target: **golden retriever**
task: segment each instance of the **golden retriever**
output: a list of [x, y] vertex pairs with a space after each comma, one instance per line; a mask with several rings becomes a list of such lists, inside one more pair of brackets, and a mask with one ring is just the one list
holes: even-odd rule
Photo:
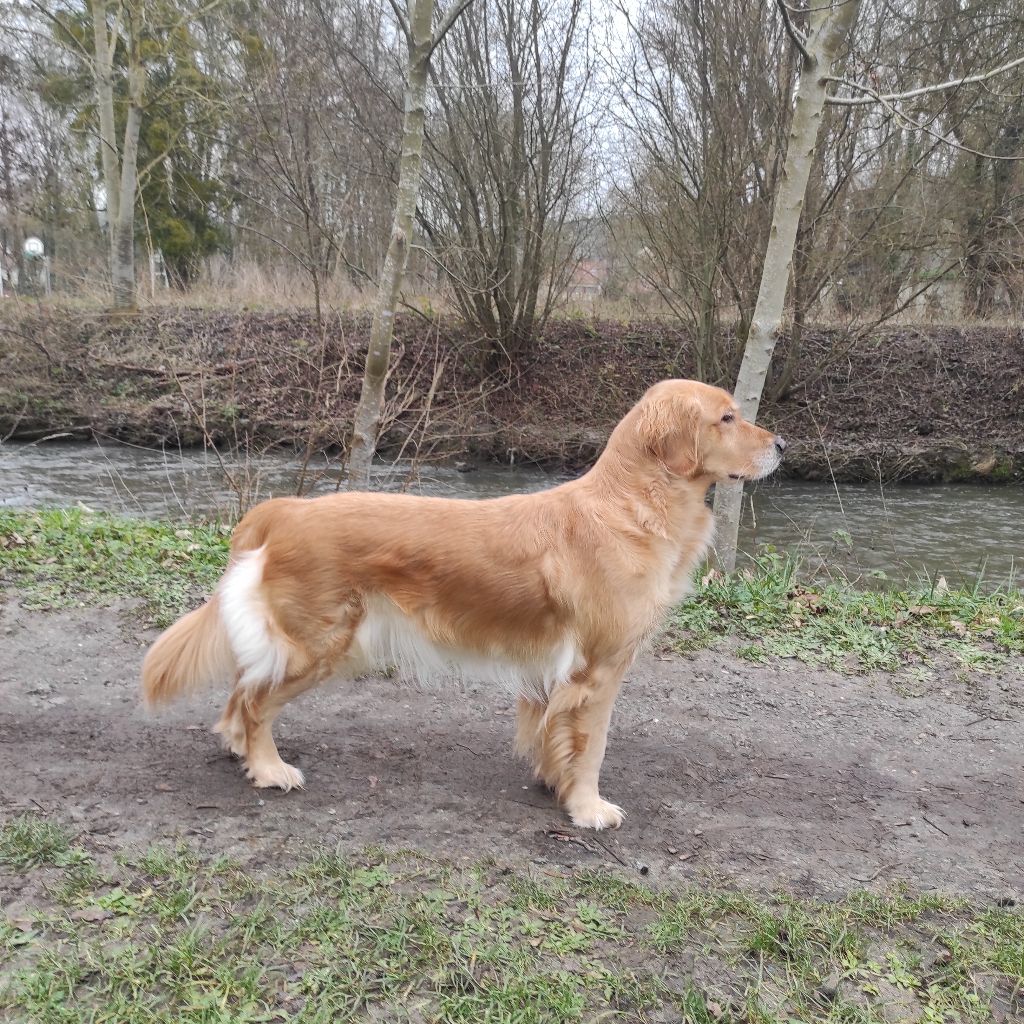
[[247, 514], [234, 531], [229, 565], [211, 600], [170, 627], [149, 650], [143, 666], [143, 692], [151, 705], [210, 684], [233, 681], [234, 688], [216, 728], [256, 786], [289, 789], [305, 784], [301, 771], [282, 761], [271, 733], [272, 723], [287, 702], [330, 677], [350, 678], [393, 668], [404, 678], [468, 677], [501, 686], [518, 696], [517, 747], [532, 759], [536, 776], [553, 789], [577, 827], [619, 827], [624, 811], [600, 797], [598, 783], [613, 703], [638, 650], [669, 609], [688, 592], [694, 570], [709, 548], [713, 522], [704, 498], [713, 481], [761, 478], [779, 466], [784, 440], [744, 420], [729, 393], [694, 381], [668, 379], [651, 387], [616, 427], [596, 465], [579, 479], [539, 493], [476, 501], [368, 493], [344, 493], [311, 499], [284, 498], [265, 501]]

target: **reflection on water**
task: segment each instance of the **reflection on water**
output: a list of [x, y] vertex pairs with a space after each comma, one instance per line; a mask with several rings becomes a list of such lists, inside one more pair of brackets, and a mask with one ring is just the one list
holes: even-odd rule
[[[8, 444], [0, 446], [0, 504], [36, 506], [82, 503], [97, 509], [157, 517], [189, 515], [233, 516], [239, 507], [237, 491], [246, 494], [249, 504], [270, 497], [295, 494], [301, 465], [293, 456], [273, 453], [248, 460], [220, 459], [211, 450], [161, 451], [125, 445], [53, 444], [46, 445]], [[511, 470], [489, 465], [462, 473], [453, 465], [374, 466], [373, 489], [458, 497], [483, 498], [545, 488], [567, 479], [532, 468]], [[305, 493], [332, 493], [338, 486], [338, 466], [320, 459], [307, 466]]]
[[799, 553], [812, 566], [837, 567], [846, 572], [873, 572], [900, 579], [944, 575], [950, 585], [982, 579], [993, 585], [1021, 581], [1020, 571], [1024, 564], [1024, 487], [989, 487], [965, 484], [921, 485], [837, 484], [779, 480], [759, 483], [745, 499], [741, 543], [749, 552], [761, 544], [770, 544], [784, 551]]
[[[943, 573], [950, 584], [982, 577], [991, 584], [1007, 582], [1024, 559], [1024, 488], [962, 485], [910, 486], [847, 485], [771, 480], [747, 491], [740, 547], [749, 552], [764, 543], [843, 572], [880, 572], [896, 579]], [[92, 445], [79, 443], [21, 444], [0, 444], [0, 504], [31, 507], [84, 504], [92, 508], [146, 516], [231, 515], [238, 504], [217, 456], [202, 451], [162, 452], [122, 445]], [[510, 469], [488, 464], [463, 473], [450, 464], [375, 468], [374, 488], [456, 497], [481, 498], [538, 490], [561, 482], [569, 477], [529, 467]], [[232, 462], [226, 467], [241, 488], [262, 498], [294, 492], [298, 469], [294, 458], [274, 454], [246, 463]], [[310, 466], [317, 494], [336, 489], [336, 469], [322, 462]]]

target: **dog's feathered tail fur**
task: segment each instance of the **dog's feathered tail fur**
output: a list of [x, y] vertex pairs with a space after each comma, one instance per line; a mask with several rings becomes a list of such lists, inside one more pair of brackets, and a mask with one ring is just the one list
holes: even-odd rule
[[237, 671], [227, 632], [219, 612], [219, 595], [214, 595], [207, 603], [183, 617], [162, 634], [147, 654], [142, 668], [142, 691], [147, 705], [161, 704], [214, 684], [232, 680]]

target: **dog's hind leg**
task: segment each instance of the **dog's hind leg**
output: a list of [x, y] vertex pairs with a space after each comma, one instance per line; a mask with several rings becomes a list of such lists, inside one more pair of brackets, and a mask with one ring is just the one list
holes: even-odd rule
[[539, 762], [538, 774], [552, 785], [575, 825], [596, 829], [617, 828], [625, 815], [621, 808], [603, 799], [599, 792], [599, 778], [613, 706], [625, 671], [625, 665], [592, 665], [552, 693], [545, 718]]
[[550, 789], [555, 789], [555, 780], [547, 778], [544, 773], [544, 766], [542, 756], [544, 741], [544, 723], [547, 707], [546, 703], [525, 697], [519, 697], [517, 705], [516, 751], [519, 755], [531, 761], [535, 778]]
[[304, 786], [304, 777], [302, 771], [282, 760], [272, 735], [272, 724], [286, 703], [320, 683], [328, 673], [315, 669], [277, 685], [266, 685], [244, 691], [239, 706], [239, 714], [244, 726], [246, 774], [257, 788], [277, 787], [286, 791]]
[[230, 696], [219, 720], [212, 728], [213, 732], [219, 734], [225, 747], [235, 756], [243, 759], [246, 755], [247, 747], [245, 722], [242, 711], [242, 706], [246, 697], [246, 689], [236, 685]]
[[353, 675], [353, 666], [347, 662], [358, 620], [352, 620], [322, 646], [315, 658], [308, 658], [294, 667], [294, 673], [281, 683], [241, 688], [242, 696], [238, 704], [238, 712], [244, 726], [246, 773], [258, 788], [277, 787], [286, 791], [304, 786], [304, 774], [297, 768], [284, 762], [278, 751], [272, 735], [272, 724], [286, 703], [340, 671]]

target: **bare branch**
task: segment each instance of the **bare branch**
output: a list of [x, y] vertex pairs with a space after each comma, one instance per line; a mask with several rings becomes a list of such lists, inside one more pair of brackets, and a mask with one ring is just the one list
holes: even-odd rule
[[397, 21], [406, 39], [410, 52], [412, 51], [413, 41], [412, 34], [409, 22], [400, 6], [396, 0], [388, 0]]
[[92, 60], [92, 55], [78, 40], [74, 34], [57, 14], [52, 13], [42, 4], [34, 0], [29, 0], [29, 5], [40, 15], [51, 22], [63, 32], [62, 42], [66, 41], [78, 51], [78, 55], [88, 63]]
[[784, 0], [777, 0], [777, 5], [780, 11], [785, 29], [787, 34], [802, 55], [807, 66], [813, 67], [815, 62], [812, 56], [806, 48], [806, 38], [803, 33], [798, 30], [791, 20], [789, 7]]
[[438, 47], [457, 20], [474, 0], [462, 0], [462, 2], [451, 8], [449, 10], [433, 35], [428, 56], [433, 54], [434, 50]]
[[876, 93], [864, 86], [856, 86], [870, 93], [870, 101], [880, 104], [908, 128], [925, 133], [934, 139], [960, 151], [989, 160], [1012, 162], [1024, 161], [1024, 155], [1009, 156], [983, 152], [970, 147], [948, 136], [931, 129], [928, 125], [919, 122], [909, 115], [904, 113], [885, 97]]
[[828, 96], [826, 102], [833, 105], [851, 106], [868, 105], [876, 103], [885, 103], [914, 98], [918, 96], [939, 92], [985, 81], [1002, 74], [1024, 64], [1024, 57], [1021, 57], [986, 72], [955, 79], [942, 83], [903, 92], [880, 95], [868, 86], [838, 77], [828, 76], [827, 80], [835, 82], [866, 94], [859, 97]]

